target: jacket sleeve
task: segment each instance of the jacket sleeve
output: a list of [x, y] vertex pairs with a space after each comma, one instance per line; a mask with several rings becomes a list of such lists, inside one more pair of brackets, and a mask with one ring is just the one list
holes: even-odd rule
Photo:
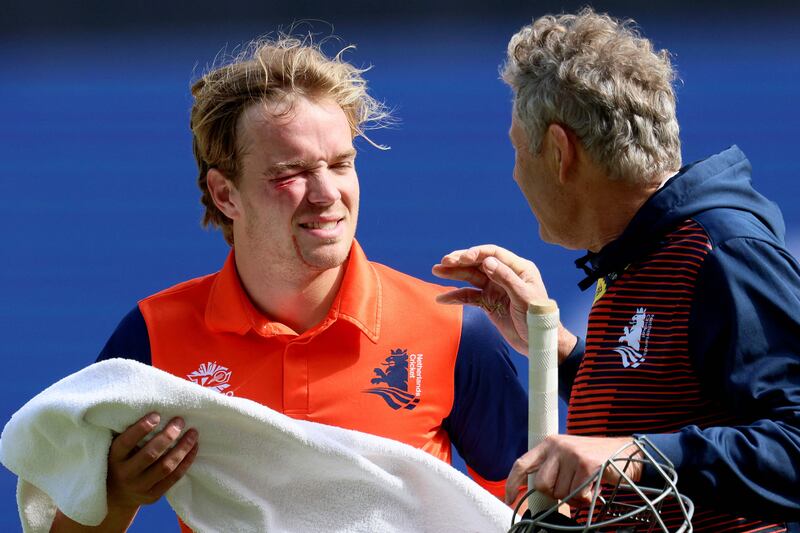
[[571, 389], [585, 353], [585, 341], [582, 337], [577, 337], [577, 342], [568, 356], [559, 366], [558, 375], [559, 395], [564, 402], [569, 403], [569, 399], [571, 394]]
[[136, 306], [124, 317], [110, 337], [98, 356], [96, 362], [114, 358], [121, 358], [134, 360], [151, 366], [151, 350], [146, 323], [138, 306]]
[[729, 427], [700, 428], [689, 426], [674, 434], [647, 435], [651, 440], [677, 467], [680, 490], [695, 501], [713, 505], [720, 509], [785, 521], [800, 521], [800, 269], [795, 259], [783, 249], [762, 240], [738, 238], [721, 243], [707, 257], [700, 275], [690, 317], [689, 343], [691, 357], [703, 383], [742, 422]]
[[502, 498], [506, 478], [515, 460], [527, 451], [527, 395], [520, 382], [510, 356], [510, 349], [485, 315], [482, 310], [465, 305], [462, 326], [461, 338], [454, 368], [454, 402], [450, 415], [442, 422], [452, 442], [464, 460], [473, 479], [490, 492]]

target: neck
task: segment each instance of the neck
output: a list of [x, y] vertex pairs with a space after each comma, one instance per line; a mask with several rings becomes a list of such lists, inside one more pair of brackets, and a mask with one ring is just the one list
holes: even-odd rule
[[651, 196], [660, 189], [673, 173], [666, 173], [645, 184], [630, 184], [624, 180], [611, 180], [605, 176], [593, 182], [592, 190], [583, 197], [589, 199], [583, 211], [586, 223], [584, 227], [586, 239], [583, 247], [593, 252], [598, 252], [609, 243], [620, 237], [638, 211]]
[[271, 319], [287, 326], [300, 334], [317, 325], [325, 318], [336, 296], [345, 272], [344, 264], [332, 269], [316, 270], [309, 268], [296, 268], [289, 272], [275, 267], [271, 261], [255, 259], [239, 249], [234, 249], [237, 271], [243, 287], [256, 309]]

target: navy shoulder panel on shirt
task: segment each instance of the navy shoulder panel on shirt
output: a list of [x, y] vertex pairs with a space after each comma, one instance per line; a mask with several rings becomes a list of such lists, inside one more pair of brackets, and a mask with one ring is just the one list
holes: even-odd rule
[[455, 366], [455, 387], [453, 408], [443, 424], [453, 444], [468, 466], [487, 481], [499, 481], [506, 478], [515, 460], [527, 451], [527, 395], [520, 382], [510, 356], [510, 349], [494, 326], [481, 309], [464, 305], [461, 338]]
[[134, 360], [151, 366], [151, 351], [148, 330], [141, 312], [137, 304], [121, 321], [97, 357], [96, 362], [114, 358], [122, 358]]

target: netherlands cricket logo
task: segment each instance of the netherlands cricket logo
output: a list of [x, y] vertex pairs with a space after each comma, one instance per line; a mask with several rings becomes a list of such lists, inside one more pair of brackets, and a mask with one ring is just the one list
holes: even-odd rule
[[187, 379], [206, 388], [212, 389], [229, 396], [234, 396], [232, 391], [225, 392], [230, 386], [229, 382], [232, 372], [227, 367], [220, 365], [215, 362], [202, 363], [197, 370], [187, 375]]
[[622, 358], [622, 364], [624, 368], [637, 368], [645, 359], [650, 332], [654, 315], [646, 313], [646, 308], [637, 308], [636, 312], [630, 320], [628, 325], [624, 327], [624, 335], [620, 336], [618, 340], [626, 344], [614, 349]]
[[[394, 411], [402, 408], [413, 410], [420, 401], [422, 381], [422, 370], [423, 354], [408, 354], [406, 349], [399, 348], [391, 350], [391, 354], [382, 364], [383, 368], [374, 368], [375, 377], [370, 380], [373, 385], [385, 384], [385, 386], [366, 389], [362, 392], [380, 396]], [[409, 377], [415, 380], [415, 386], [413, 391], [409, 391]], [[409, 374], [409, 362], [411, 362], [411, 371]]]

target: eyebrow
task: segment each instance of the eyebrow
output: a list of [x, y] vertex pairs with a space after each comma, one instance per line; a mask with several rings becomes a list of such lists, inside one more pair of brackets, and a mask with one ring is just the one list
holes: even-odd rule
[[270, 176], [279, 174], [287, 171], [304, 169], [310, 167], [310, 164], [304, 160], [292, 160], [294, 161], [281, 162], [274, 164], [269, 167], [265, 173]]
[[355, 148], [352, 148], [348, 150], [339, 154], [334, 158], [334, 161], [340, 161], [345, 159], [354, 158], [355, 158], [357, 152], [356, 152]]
[[[267, 169], [266, 174], [271, 176], [286, 172], [311, 168], [314, 165], [306, 160], [299, 159], [290, 161], [280, 162], [272, 165]], [[343, 152], [335, 156], [332, 161], [337, 162], [356, 157], [356, 151], [354, 148]]]

